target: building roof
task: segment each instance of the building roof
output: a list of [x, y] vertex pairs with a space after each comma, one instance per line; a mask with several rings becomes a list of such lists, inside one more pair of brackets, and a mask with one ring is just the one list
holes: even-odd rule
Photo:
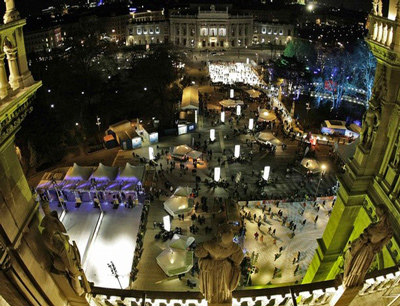
[[195, 86], [190, 86], [188, 87], [187, 87], [183, 90], [181, 108], [183, 110], [194, 109], [198, 109], [199, 107], [199, 92], [197, 87]]

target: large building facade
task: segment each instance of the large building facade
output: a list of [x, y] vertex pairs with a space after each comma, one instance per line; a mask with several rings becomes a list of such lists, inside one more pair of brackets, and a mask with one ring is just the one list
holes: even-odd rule
[[[372, 97], [369, 103], [369, 107], [363, 118], [360, 144], [357, 148], [354, 157], [349, 160], [346, 166], [346, 172], [338, 178], [341, 186], [338, 192], [337, 200], [330, 219], [322, 238], [317, 241], [319, 246], [303, 282], [314, 282], [333, 278], [340, 272], [343, 265], [343, 254], [349, 243], [359, 236], [367, 225], [377, 220], [375, 208], [378, 204], [385, 204], [391, 212], [391, 222], [394, 231], [394, 235], [390, 242], [379, 254], [373, 264], [373, 269], [380, 269], [400, 264], [400, 141], [400, 6], [397, 0], [390, 0], [389, 8], [383, 8], [382, 1], [374, 1], [374, 7], [369, 17], [369, 32], [367, 41], [377, 60], [377, 65]], [[389, 12], [387, 16], [382, 16], [385, 10]]]
[[197, 13], [187, 14], [171, 13], [168, 19], [151, 21], [147, 18], [145, 22], [142, 15], [137, 21], [134, 17], [127, 28], [127, 45], [138, 45], [164, 43], [168, 42], [174, 45], [182, 47], [198, 49], [223, 49], [239, 47], [246, 47], [261, 44], [285, 45], [291, 38], [293, 34], [293, 26], [288, 24], [270, 23], [263, 23], [258, 21], [254, 21], [253, 15], [247, 14], [231, 14], [228, 7], [224, 10], [218, 10], [212, 5], [209, 10], [198, 8]]

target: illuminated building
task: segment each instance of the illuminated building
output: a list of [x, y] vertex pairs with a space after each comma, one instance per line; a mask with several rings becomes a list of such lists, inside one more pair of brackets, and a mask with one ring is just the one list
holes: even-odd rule
[[377, 1], [375, 6], [369, 17], [369, 33], [366, 39], [377, 60], [377, 66], [372, 98], [369, 102], [369, 107], [363, 118], [361, 140], [353, 157], [347, 162], [345, 174], [338, 176], [341, 187], [338, 192], [337, 200], [330, 219], [323, 236], [318, 242], [319, 246], [303, 282], [312, 282], [333, 279], [340, 271], [343, 264], [343, 253], [349, 242], [358, 237], [369, 223], [376, 220], [375, 206], [382, 203], [388, 206], [391, 213], [391, 221], [395, 235], [376, 259], [373, 268], [380, 269], [400, 264], [400, 249], [398, 244], [400, 236], [400, 180], [399, 176], [400, 170], [400, 104], [399, 84], [400, 74], [400, 32], [399, 28], [400, 20], [400, 7], [395, 0], [391, 0], [389, 5], [388, 16], [382, 16], [382, 1]]

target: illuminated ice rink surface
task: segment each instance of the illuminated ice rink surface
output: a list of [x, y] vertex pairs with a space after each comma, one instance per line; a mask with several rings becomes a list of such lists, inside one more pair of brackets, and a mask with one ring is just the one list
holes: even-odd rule
[[117, 270], [122, 287], [126, 289], [129, 285], [129, 278], [132, 266], [136, 244], [136, 240], [140, 224], [140, 218], [142, 210], [142, 205], [136, 206], [130, 209], [120, 205], [119, 209], [112, 209], [112, 205], [104, 205], [103, 209], [105, 213], [98, 232], [93, 241], [87, 259], [85, 271], [88, 279], [100, 287], [116, 288], [120, 288], [118, 281], [107, 266], [108, 263], [113, 262]]

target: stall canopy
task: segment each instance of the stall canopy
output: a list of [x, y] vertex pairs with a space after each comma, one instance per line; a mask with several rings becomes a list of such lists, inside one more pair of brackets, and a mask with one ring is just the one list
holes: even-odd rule
[[173, 276], [186, 273], [190, 271], [193, 266], [193, 252], [191, 251], [168, 247], [162, 252], [158, 255], [156, 259], [158, 264], [167, 276]]
[[192, 237], [189, 237], [186, 239], [183, 237], [176, 234], [174, 234], [173, 238], [169, 241], [168, 246], [171, 248], [185, 250], [196, 240]]
[[241, 100], [225, 99], [226, 100], [222, 100], [218, 103], [222, 106], [226, 108], [233, 108], [237, 106], [238, 105], [244, 105], [244, 102]]
[[174, 195], [175, 196], [177, 196], [190, 197], [190, 196], [192, 193], [192, 188], [188, 187], [183, 187], [180, 186], [175, 190]]
[[137, 181], [141, 181], [143, 180], [144, 172], [144, 166], [133, 166], [129, 163], [127, 162], [125, 166], [120, 172], [116, 180]]
[[183, 90], [181, 108], [183, 110], [198, 110], [199, 108], [199, 92], [197, 87], [193, 86], [188, 86], [190, 87], [187, 87]]
[[251, 98], [258, 98], [261, 94], [262, 93], [256, 90], [253, 89], [245, 91], [248, 93]]
[[257, 139], [259, 142], [266, 143], [270, 143], [276, 146], [278, 146], [282, 144], [282, 142], [278, 139], [270, 132], [262, 132], [257, 135]]
[[74, 163], [75, 164], [71, 167], [70, 167], [65, 176], [64, 180], [88, 180], [88, 179], [91, 175], [93, 172], [93, 167], [82, 167]]
[[173, 196], [168, 199], [168, 200], [164, 202], [164, 208], [174, 219], [178, 214], [182, 214], [189, 213], [193, 208], [193, 199], [185, 196]]
[[98, 167], [93, 174], [92, 174], [90, 178], [98, 180], [109, 180], [111, 181], [116, 179], [118, 172], [118, 167], [105, 166], [101, 162]]
[[191, 150], [193, 149], [186, 145], [181, 145], [176, 147], [175, 147], [172, 153], [172, 155], [173, 157], [182, 158], [186, 156]]
[[275, 113], [273, 111], [265, 109], [262, 109], [260, 110], [259, 119], [266, 121], [273, 121], [277, 119], [277, 117]]
[[199, 151], [193, 150], [189, 152], [188, 151], [187, 156], [190, 158], [195, 159], [199, 159], [202, 155], [203, 153]]

